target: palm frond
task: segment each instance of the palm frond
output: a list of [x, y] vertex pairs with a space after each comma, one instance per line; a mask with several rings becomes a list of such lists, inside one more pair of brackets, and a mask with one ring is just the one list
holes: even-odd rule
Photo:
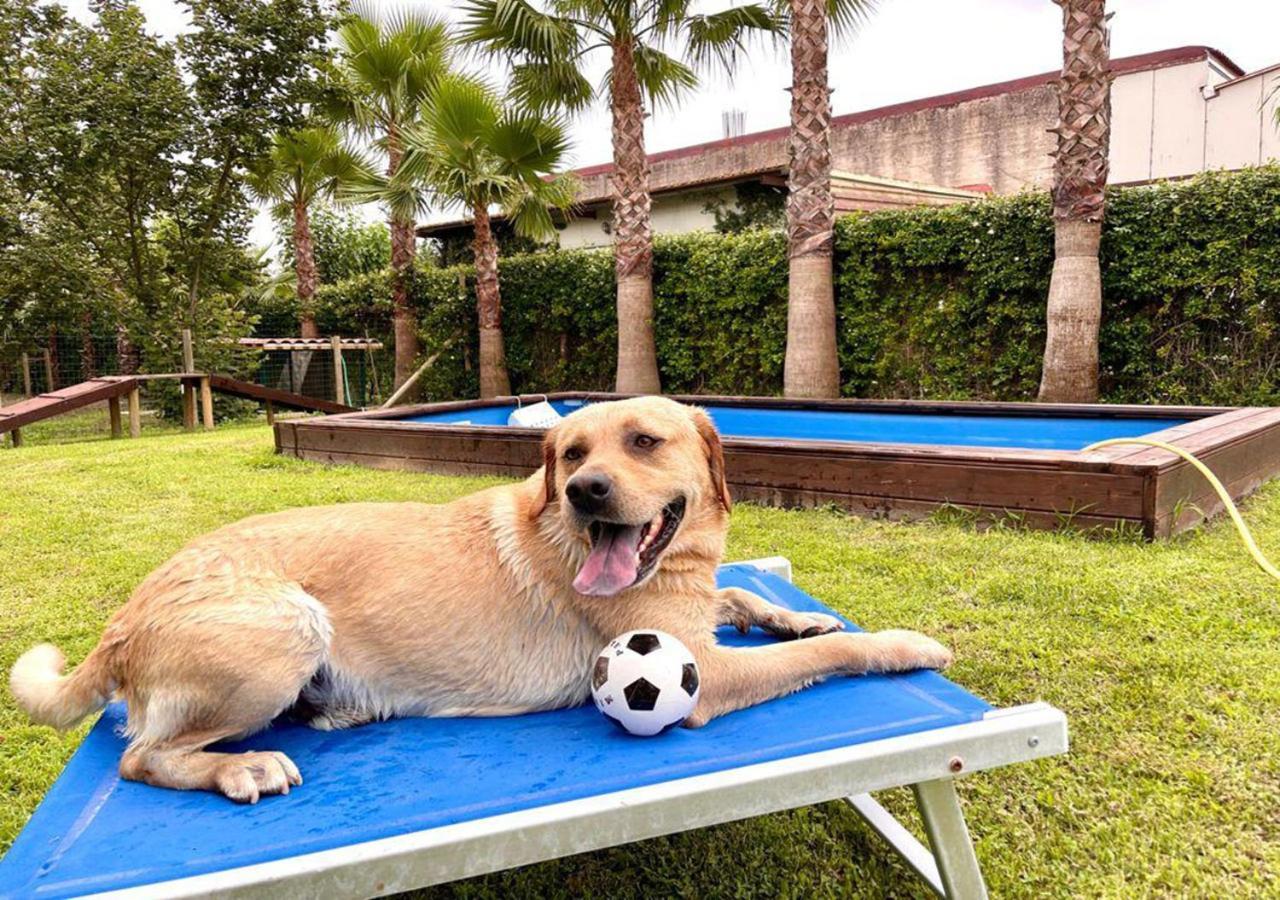
[[757, 4], [732, 7], [717, 13], [690, 16], [685, 20], [686, 56], [699, 68], [707, 69], [717, 64], [725, 70], [731, 70], [736, 62], [736, 55], [745, 49], [747, 40], [754, 36], [780, 34], [784, 23], [765, 7]]
[[[880, 0], [827, 0], [827, 15], [832, 36], [842, 40], [851, 37], [877, 9]], [[782, 25], [784, 31], [790, 29], [790, 0], [772, 0], [770, 5], [773, 15]]]
[[510, 79], [509, 89], [513, 99], [535, 110], [543, 111], [560, 108], [573, 112], [585, 109], [596, 96], [594, 87], [573, 62], [562, 60], [530, 61], [513, 66]]
[[375, 203], [384, 207], [393, 218], [403, 221], [411, 221], [428, 210], [427, 195], [419, 185], [399, 175], [390, 178], [377, 173], [367, 172], [354, 179], [340, 185], [336, 193], [338, 202], [354, 204]]
[[543, 174], [554, 171], [561, 166], [569, 151], [569, 141], [566, 123], [559, 116], [546, 116], [527, 109], [509, 108], [494, 125], [488, 137], [488, 146], [505, 171], [524, 180], [539, 180]]
[[833, 35], [841, 39], [851, 37], [876, 10], [879, 0], [828, 0], [828, 17], [831, 24]]
[[673, 38], [677, 35], [682, 24], [689, 15], [690, 0], [651, 0], [651, 10], [644, 10], [652, 16], [651, 30], [658, 38], [663, 40]]
[[688, 91], [698, 86], [698, 78], [693, 70], [678, 60], [649, 45], [642, 44], [635, 48], [634, 56], [637, 79], [652, 105], [670, 107]]
[[555, 16], [540, 12], [525, 0], [470, 0], [463, 6], [464, 14], [463, 41], [469, 43], [483, 43], [497, 50], [512, 51], [543, 61], [573, 59], [581, 45], [581, 36], [573, 24]]

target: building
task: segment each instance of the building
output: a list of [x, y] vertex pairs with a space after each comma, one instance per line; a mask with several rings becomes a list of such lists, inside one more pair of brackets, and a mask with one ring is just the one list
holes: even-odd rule
[[[1056, 71], [833, 118], [831, 137], [837, 212], [892, 206], [962, 202], [984, 192], [1008, 194], [1027, 189], [1045, 189], [1051, 184], [1054, 137], [1048, 130], [1057, 120]], [[1236, 169], [1280, 158], [1280, 134], [1274, 121], [1280, 94], [1280, 64], [1247, 75], [1221, 51], [1196, 45], [1113, 60], [1111, 183], [1139, 184], [1217, 169]], [[735, 203], [737, 189], [743, 184], [786, 185], [788, 129], [781, 128], [650, 154], [654, 232], [676, 233], [713, 228], [712, 206]], [[609, 163], [576, 170], [582, 182], [577, 213], [560, 231], [561, 247], [595, 246], [610, 243]], [[418, 229], [423, 236], [442, 236], [466, 228], [465, 222], [447, 222]]]

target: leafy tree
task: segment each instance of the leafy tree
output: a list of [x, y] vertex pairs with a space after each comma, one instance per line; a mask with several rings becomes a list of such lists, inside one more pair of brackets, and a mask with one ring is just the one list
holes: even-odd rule
[[[329, 284], [386, 269], [390, 262], [390, 247], [388, 231], [385, 226], [374, 222], [365, 222], [349, 210], [340, 210], [321, 204], [311, 218], [314, 255], [318, 278], [322, 284]], [[287, 255], [292, 256], [293, 250], [289, 245]]]
[[[608, 97], [611, 111], [614, 160], [613, 199], [618, 328], [617, 390], [629, 392], [660, 392], [653, 328], [651, 203], [644, 138], [646, 104], [670, 103], [697, 84], [695, 66], [717, 64], [729, 69], [749, 34], [775, 32], [778, 23], [762, 5], [739, 5], [713, 14], [695, 14], [692, 0], [546, 0], [541, 10], [526, 0], [467, 0], [466, 39], [513, 56], [512, 95], [534, 108], [561, 106], [573, 111], [586, 107], [599, 93]], [[582, 72], [597, 49], [609, 51], [610, 67], [604, 84], [597, 90]], [[683, 49], [683, 61], [665, 51], [678, 45]]]
[[1047, 333], [1039, 400], [1046, 402], [1094, 402], [1098, 396], [1098, 364], [1102, 298], [1102, 282], [1099, 256], [1109, 163], [1111, 104], [1109, 38], [1105, 0], [1055, 0], [1063, 8], [1063, 70], [1058, 84], [1059, 120], [1054, 130], [1058, 144], [1054, 154], [1053, 213], [1055, 228], [1055, 260], [1047, 304]]
[[314, 87], [315, 68], [323, 60], [324, 16], [317, 0], [193, 0], [193, 29], [173, 43], [149, 35], [137, 6], [124, 0], [94, 3], [95, 22], [83, 25], [68, 18], [56, 5], [40, 6], [33, 0], [17, 0], [0, 8], [0, 103], [9, 127], [0, 138], [0, 185], [13, 225], [0, 252], [0, 308], [13, 328], [116, 328], [128, 344], [142, 347], [144, 365], [153, 370], [175, 368], [181, 358], [175, 342], [182, 327], [194, 327], [202, 336], [243, 334], [251, 322], [240, 298], [264, 273], [244, 251], [250, 210], [245, 189], [246, 170], [267, 150], [273, 128], [295, 121]]
[[786, 26], [790, 40], [792, 69], [790, 144], [790, 163], [786, 209], [789, 263], [787, 344], [784, 368], [784, 393], [790, 397], [838, 397], [840, 389], [832, 260], [834, 241], [834, 203], [831, 191], [830, 90], [828, 79], [828, 26], [833, 23], [838, 31], [848, 31], [873, 7], [876, 0], [775, 0], [774, 8]]
[[333, 197], [340, 183], [353, 181], [367, 172], [368, 166], [358, 154], [345, 147], [336, 129], [325, 125], [312, 125], [295, 131], [278, 133], [274, 136], [271, 151], [249, 177], [250, 187], [259, 198], [273, 202], [272, 212], [278, 221], [290, 227], [301, 333], [302, 337], [320, 337], [315, 319], [314, 300], [318, 279], [308, 212], [315, 201]]
[[475, 79], [452, 75], [439, 79], [422, 111], [422, 122], [405, 131], [406, 153], [396, 174], [383, 189], [392, 208], [411, 215], [423, 188], [437, 201], [464, 209], [472, 218], [479, 342], [480, 393], [483, 398], [511, 394], [502, 331], [497, 245], [491, 227], [491, 207], [499, 207], [518, 235], [533, 239], [549, 239], [555, 232], [550, 209], [566, 210], [577, 188], [572, 179], [552, 175], [563, 164], [568, 146], [565, 124], [558, 117], [536, 112], [504, 100]]
[[244, 181], [247, 171], [271, 151], [271, 135], [301, 126], [307, 104], [318, 98], [318, 76], [327, 62], [326, 35], [330, 14], [323, 0], [181, 0], [192, 18], [192, 29], [179, 36], [177, 46], [190, 81], [196, 123], [193, 152], [183, 170], [174, 217], [180, 245], [175, 263], [184, 271], [189, 306], [194, 311], [212, 261], [226, 243], [244, 245], [248, 220]]
[[[360, 15], [349, 18], [338, 30], [339, 55], [332, 74], [328, 108], [333, 117], [373, 140], [386, 157], [387, 176], [395, 176], [405, 151], [404, 133], [416, 120], [435, 82], [449, 70], [450, 46], [446, 25], [435, 17], [400, 12], [381, 26]], [[418, 352], [417, 324], [409, 298], [409, 281], [416, 250], [415, 218], [389, 209], [395, 354], [394, 383], [398, 388], [412, 373]]]

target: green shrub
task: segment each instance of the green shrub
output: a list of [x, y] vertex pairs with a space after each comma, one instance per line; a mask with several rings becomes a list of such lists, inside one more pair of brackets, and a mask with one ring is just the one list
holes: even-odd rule
[[[846, 396], [1034, 399], [1044, 338], [1044, 307], [1053, 260], [1053, 229], [1047, 195], [1030, 193], [964, 205], [851, 215], [838, 220], [835, 262], [840, 356]], [[1107, 400], [1135, 402], [1280, 403], [1280, 390], [1272, 373], [1280, 363], [1277, 306], [1280, 301], [1280, 166], [1211, 174], [1183, 182], [1112, 190], [1103, 242], [1104, 318], [1101, 346], [1103, 395]], [[756, 230], [733, 234], [701, 233], [659, 237], [655, 243], [655, 328], [664, 387], [670, 392], [772, 394], [781, 392], [786, 320], [786, 242], [777, 231]], [[612, 255], [608, 249], [505, 256], [500, 263], [505, 338], [513, 387], [519, 391], [606, 390], [612, 382], [616, 340]], [[441, 353], [424, 380], [425, 395], [434, 399], [475, 395], [476, 332], [470, 267], [419, 268], [411, 292], [420, 317], [424, 356]], [[322, 329], [390, 338], [390, 304], [385, 273], [372, 273], [320, 290]]]

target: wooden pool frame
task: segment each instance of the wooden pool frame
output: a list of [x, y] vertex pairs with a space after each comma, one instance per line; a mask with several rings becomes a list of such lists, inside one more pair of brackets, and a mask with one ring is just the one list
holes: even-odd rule
[[[724, 441], [728, 478], [734, 498], [787, 507], [837, 506], [858, 514], [891, 519], [921, 518], [945, 507], [967, 510], [980, 521], [1009, 521], [1036, 528], [1138, 529], [1148, 538], [1163, 538], [1189, 528], [1223, 508], [1210, 486], [1182, 459], [1166, 451], [1133, 445], [1106, 448], [1097, 452], [727, 437]], [[275, 423], [276, 452], [319, 462], [449, 474], [524, 477], [540, 467], [542, 430], [514, 427], [406, 422], [404, 417], [511, 403], [515, 398], [435, 403]], [[984, 415], [1193, 419], [1188, 423], [1149, 434], [1193, 452], [1216, 473], [1235, 499], [1247, 495], [1280, 471], [1280, 408], [1154, 406], [864, 400], [820, 400], [711, 396], [675, 396], [677, 400], [697, 404], [784, 409]], [[521, 396], [521, 401], [621, 399], [621, 394], [567, 392]]]

